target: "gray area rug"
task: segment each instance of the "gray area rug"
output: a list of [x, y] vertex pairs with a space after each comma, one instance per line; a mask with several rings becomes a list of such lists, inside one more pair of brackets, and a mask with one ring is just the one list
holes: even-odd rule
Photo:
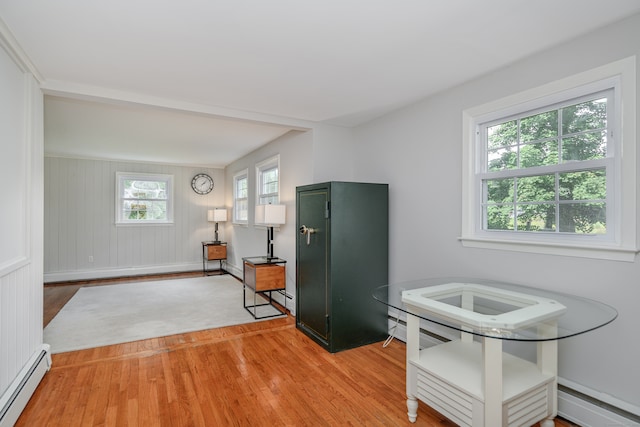
[[229, 275], [191, 278], [87, 287], [82, 287], [44, 329], [44, 342], [51, 345], [52, 353], [60, 353], [182, 333], [253, 322], [254, 318], [243, 307], [243, 284]]

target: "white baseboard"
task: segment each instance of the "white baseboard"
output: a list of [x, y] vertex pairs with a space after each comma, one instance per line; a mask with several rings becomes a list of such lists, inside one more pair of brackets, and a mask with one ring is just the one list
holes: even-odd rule
[[45, 374], [50, 369], [51, 363], [50, 348], [48, 344], [43, 344], [41, 348], [37, 351], [33, 355], [20, 372], [16, 378], [0, 398], [0, 427], [12, 427], [15, 423], [26, 406], [33, 393]]
[[593, 403], [574, 395], [569, 391], [558, 390], [558, 414], [559, 416], [583, 427], [639, 427], [640, 423], [634, 421], [626, 417], [604, 407], [599, 404]]
[[44, 283], [49, 283], [67, 281], [83, 280], [105, 278], [124, 277], [129, 276], [183, 272], [202, 270], [202, 262], [190, 263], [149, 266], [134, 267], [124, 268], [102, 269], [75, 271], [44, 273]]

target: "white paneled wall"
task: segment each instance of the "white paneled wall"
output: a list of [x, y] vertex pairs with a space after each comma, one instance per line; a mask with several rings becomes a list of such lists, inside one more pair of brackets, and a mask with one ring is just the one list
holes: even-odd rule
[[[224, 170], [182, 166], [97, 160], [45, 157], [45, 245], [44, 260], [45, 282], [159, 272], [186, 271], [201, 268], [202, 240], [212, 240], [213, 225], [207, 222], [207, 210], [216, 207], [224, 207]], [[116, 172], [128, 172], [170, 174], [174, 176], [174, 223], [169, 225], [115, 225], [116, 181]], [[214, 180], [214, 190], [207, 195], [197, 195], [191, 188], [191, 180], [194, 175], [201, 172], [208, 173]], [[221, 237], [224, 238], [224, 227], [221, 227]]]
[[25, 390], [24, 384], [29, 383], [33, 388], [39, 381], [42, 374], [35, 377], [23, 374], [32, 359], [43, 351], [42, 335], [43, 309], [42, 271], [43, 161], [42, 140], [43, 102], [38, 83], [24, 64], [17, 60], [18, 54], [5, 42], [4, 33], [0, 31], [0, 112], [0, 198], [2, 205], [0, 209], [0, 425], [11, 425], [31, 392]]

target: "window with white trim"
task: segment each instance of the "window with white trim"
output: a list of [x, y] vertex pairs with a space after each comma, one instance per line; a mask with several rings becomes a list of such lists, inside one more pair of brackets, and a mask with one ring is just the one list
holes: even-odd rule
[[246, 224], [248, 221], [248, 171], [246, 169], [234, 175], [233, 182], [234, 205], [233, 214], [233, 223]]
[[527, 233], [545, 233], [588, 234], [611, 238], [611, 217], [613, 202], [613, 191], [607, 191], [607, 187], [612, 188], [610, 177], [615, 176], [615, 133], [612, 128], [614, 111], [613, 89], [602, 92], [593, 93], [534, 111], [526, 111], [509, 117], [478, 124], [477, 143], [483, 160], [476, 175], [476, 185], [482, 189], [481, 209], [482, 221], [480, 225], [483, 231], [498, 230]]
[[256, 165], [257, 189], [257, 205], [270, 204], [279, 204], [279, 154]]
[[[463, 112], [465, 130], [462, 243], [467, 246], [614, 259], [632, 260], [637, 252], [635, 213], [635, 120], [623, 121], [622, 99], [635, 98], [635, 90], [623, 86], [633, 86], [631, 78], [635, 79], [635, 67], [624, 61]], [[625, 109], [635, 109], [633, 102], [625, 102]]]
[[116, 223], [121, 224], [165, 224], [173, 222], [173, 203], [172, 199], [173, 189], [173, 175], [116, 172], [117, 197], [116, 204]]

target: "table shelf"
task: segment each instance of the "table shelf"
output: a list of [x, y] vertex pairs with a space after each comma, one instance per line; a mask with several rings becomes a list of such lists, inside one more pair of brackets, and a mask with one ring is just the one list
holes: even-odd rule
[[[483, 364], [482, 344], [478, 342], [451, 341], [446, 343], [421, 350], [417, 359], [409, 360], [410, 365], [415, 369], [416, 381], [416, 397], [462, 426], [484, 426]], [[502, 359], [502, 403], [505, 425], [512, 426], [533, 424], [549, 415], [552, 401], [555, 376], [541, 372], [536, 364], [503, 352]]]

